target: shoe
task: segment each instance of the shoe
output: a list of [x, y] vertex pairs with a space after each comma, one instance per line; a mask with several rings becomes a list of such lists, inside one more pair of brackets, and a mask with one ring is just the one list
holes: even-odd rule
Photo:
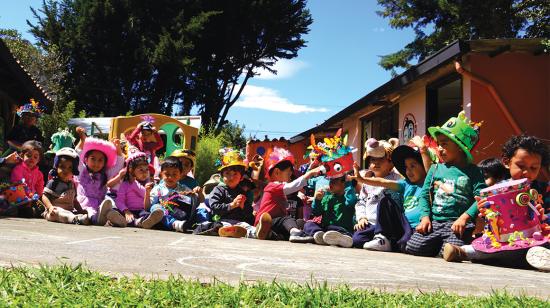
[[328, 245], [338, 246], [346, 248], [351, 248], [353, 245], [353, 241], [351, 236], [343, 234], [339, 232], [335, 231], [328, 231], [324, 234], [323, 239], [323, 241]]
[[127, 226], [127, 222], [124, 216], [121, 215], [118, 211], [112, 210], [108, 212], [108, 213], [106, 216], [107, 220], [115, 227], [119, 227], [123, 228]]
[[112, 202], [110, 199], [106, 199], [104, 200], [103, 200], [99, 207], [98, 211], [99, 211], [97, 222], [97, 225], [102, 226], [106, 225], [107, 219], [107, 214], [112, 210], [113, 206]]
[[316, 231], [313, 236], [315, 244], [322, 245], [327, 245], [323, 239], [325, 232], [321, 231]]
[[141, 220], [138, 224], [139, 227], [146, 229], [150, 229], [153, 227], [163, 219], [164, 213], [162, 210], [158, 209], [150, 213], [148, 217]]
[[256, 226], [256, 230], [255, 234], [257, 239], [264, 240], [269, 236], [271, 229], [272, 223], [272, 219], [269, 213], [263, 213], [260, 218], [258, 225]]
[[75, 217], [73, 221], [73, 224], [82, 225], [90, 225], [91, 223], [91, 221], [87, 214], [77, 214], [79, 215], [75, 215]]
[[185, 232], [184, 226], [186, 222], [187, 221], [182, 221], [176, 220], [172, 225], [175, 231], [178, 232]]
[[314, 238], [311, 236], [309, 236], [306, 234], [301, 230], [297, 231], [290, 232], [289, 242], [296, 243], [312, 243], [314, 242]]
[[447, 242], [444, 246], [443, 255], [443, 259], [448, 262], [459, 262], [466, 261], [469, 259], [468, 258], [465, 251], [459, 246], [448, 243]]
[[218, 233], [220, 237], [224, 237], [241, 238], [246, 236], [247, 234], [247, 229], [241, 226], [233, 225], [231, 226], [225, 226], [220, 228], [218, 232]]
[[384, 235], [380, 234], [376, 234], [372, 240], [368, 242], [366, 242], [363, 246], [363, 248], [367, 250], [388, 252], [392, 251], [390, 242]]
[[218, 236], [219, 229], [224, 226], [220, 223], [215, 223], [205, 222], [201, 224], [193, 231], [193, 234], [198, 235], [214, 236]]
[[526, 256], [526, 259], [529, 264], [535, 268], [541, 271], [546, 271], [546, 272], [550, 271], [550, 250], [546, 248], [540, 246], [536, 246], [529, 249]]

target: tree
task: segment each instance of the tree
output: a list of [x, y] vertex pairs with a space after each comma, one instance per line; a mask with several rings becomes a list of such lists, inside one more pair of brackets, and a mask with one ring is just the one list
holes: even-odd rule
[[460, 39], [466, 40], [488, 38], [541, 37], [550, 37], [550, 3], [546, 0], [498, 0], [486, 1], [466, 0], [462, 1], [454, 0], [426, 1], [422, 0], [378, 0], [378, 4], [384, 9], [376, 13], [389, 19], [390, 27], [399, 29], [413, 28], [416, 36], [414, 40], [404, 46], [404, 48], [394, 53], [382, 56], [379, 64], [385, 69], [395, 73], [395, 68], [400, 67], [407, 68], [411, 66], [410, 62], [415, 59], [420, 61], [455, 40]]

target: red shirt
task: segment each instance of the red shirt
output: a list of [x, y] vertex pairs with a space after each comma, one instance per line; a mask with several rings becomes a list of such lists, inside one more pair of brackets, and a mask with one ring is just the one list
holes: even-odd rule
[[264, 191], [259, 210], [256, 214], [255, 221], [255, 225], [257, 225], [262, 214], [265, 213], [269, 213], [272, 218], [288, 216], [286, 207], [287, 209], [288, 202], [286, 196], [283, 191], [284, 183], [276, 182], [270, 182], [264, 189]]

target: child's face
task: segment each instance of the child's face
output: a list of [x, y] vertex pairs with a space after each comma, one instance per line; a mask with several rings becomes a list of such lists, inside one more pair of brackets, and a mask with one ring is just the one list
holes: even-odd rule
[[28, 126], [35, 126], [37, 122], [37, 117], [33, 115], [28, 113], [24, 113], [22, 116], [22, 121], [23, 125]]
[[223, 181], [228, 187], [233, 189], [234, 188], [239, 184], [242, 179], [242, 175], [239, 169], [232, 167], [228, 167], [224, 169], [223, 168], [222, 175]]
[[509, 169], [511, 178], [514, 180], [526, 178], [531, 181], [535, 181], [541, 168], [541, 156], [538, 154], [530, 153], [524, 149], [518, 148], [511, 159], [504, 159], [505, 166]]
[[180, 157], [179, 159], [182, 164], [183, 168], [182, 176], [184, 177], [192, 170], [193, 166], [193, 164], [191, 160], [183, 157]]
[[423, 183], [426, 176], [426, 172], [422, 164], [417, 161], [416, 159], [412, 158], [405, 158], [406, 175], [410, 182], [416, 184]]
[[105, 155], [101, 152], [96, 150], [92, 150], [85, 159], [86, 167], [87, 165], [88, 169], [94, 173], [99, 172], [102, 170], [105, 165], [106, 161], [106, 159]]
[[181, 177], [182, 173], [180, 169], [173, 167], [167, 167], [169, 168], [164, 168], [161, 172], [161, 177], [164, 181], [165, 185], [169, 188], [173, 188], [177, 186], [177, 183]]
[[388, 175], [394, 167], [393, 163], [388, 158], [384, 157], [380, 158], [370, 157], [369, 164], [369, 170], [373, 171], [376, 177], [384, 177]]
[[57, 174], [58, 178], [65, 182], [69, 182], [73, 177], [73, 163], [71, 160], [63, 159], [59, 162], [57, 169]]
[[143, 163], [144, 164], [140, 164], [134, 168], [132, 168], [130, 169], [130, 173], [134, 178], [135, 179], [141, 182], [142, 182], [146, 181], [149, 177], [149, 168], [147, 164]]
[[497, 182], [498, 181], [494, 178], [489, 176], [484, 175], [485, 179], [485, 183], [487, 186], [491, 186], [496, 184]]
[[329, 183], [329, 191], [333, 194], [337, 195], [341, 195], [344, 193], [345, 189], [345, 182], [341, 180], [343, 179], [338, 178], [336, 179], [331, 179]]
[[23, 157], [23, 161], [29, 168], [33, 168], [39, 163], [40, 159], [40, 153], [36, 150], [30, 150], [25, 152]]
[[274, 168], [272, 172], [271, 179], [275, 181], [282, 182], [290, 182], [293, 172], [293, 168], [288, 168], [284, 170], [282, 170], [278, 168]]
[[438, 134], [436, 137], [438, 145], [438, 149], [441, 159], [446, 163], [460, 163], [466, 159], [465, 155], [458, 145], [454, 142], [449, 139], [446, 135], [442, 134]]

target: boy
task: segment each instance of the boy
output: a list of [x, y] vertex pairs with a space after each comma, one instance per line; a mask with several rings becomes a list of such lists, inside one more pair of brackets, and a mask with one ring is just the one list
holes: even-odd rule
[[352, 247], [353, 243], [351, 235], [353, 231], [355, 206], [357, 199], [352, 181], [346, 181], [346, 176], [337, 178], [330, 179], [327, 194], [323, 189], [315, 191], [315, 197], [312, 206], [312, 214], [315, 216], [322, 216], [320, 224], [313, 221], [306, 222], [304, 226], [304, 232], [308, 235], [313, 237], [316, 244], [323, 245], [332, 245], [347, 248]]
[[508, 171], [499, 159], [495, 158], [488, 158], [478, 163], [478, 167], [480, 168], [485, 179], [486, 186], [491, 186], [500, 182], [508, 178]]
[[430, 169], [423, 185], [419, 200], [420, 216], [420, 221], [406, 247], [406, 252], [413, 255], [433, 257], [443, 252], [442, 246], [446, 243], [452, 243], [456, 245], [462, 245], [471, 238], [473, 224], [469, 223], [470, 219], [477, 216], [477, 204], [474, 198], [485, 185], [480, 169], [472, 163], [473, 158], [470, 152], [479, 140], [479, 124], [469, 122], [463, 110], [457, 117], [450, 118], [442, 127], [429, 127], [428, 132], [437, 140], [439, 153], [443, 163], [434, 164]]
[[288, 238], [290, 242], [301, 243], [313, 242], [313, 237], [309, 236], [299, 229], [295, 219], [288, 216], [287, 208], [288, 204], [286, 196], [300, 190], [307, 184], [307, 180], [321, 171], [319, 167], [308, 171], [303, 175], [289, 183], [293, 171], [294, 161], [294, 156], [287, 150], [282, 148], [274, 147], [272, 151], [266, 155], [266, 167], [270, 182], [266, 185], [259, 209], [256, 215], [255, 224], [259, 232], [266, 232], [264, 226], [264, 222], [268, 220], [267, 217], [271, 217], [272, 230], [276, 233]]
[[[542, 141], [537, 138], [532, 136], [521, 135], [519, 136], [514, 136], [505, 143], [502, 150], [503, 154], [502, 161], [509, 173], [512, 180], [517, 180], [525, 178], [531, 182], [531, 188], [536, 189], [542, 197], [543, 204], [539, 205], [547, 213], [550, 206], [549, 198], [548, 183], [541, 182], [537, 180], [541, 168], [547, 168], [550, 160], [550, 156], [548, 148]], [[458, 262], [466, 260], [489, 260], [489, 262], [496, 263], [507, 266], [520, 267], [525, 267], [527, 262], [532, 266], [541, 270], [550, 271], [550, 251], [542, 246], [536, 246], [529, 249], [522, 249], [502, 251], [487, 253], [475, 250], [472, 245], [467, 245], [459, 247], [458, 245], [445, 245], [444, 257], [446, 261], [454, 262]], [[485, 200], [480, 200], [478, 207], [482, 208], [485, 204]]]
[[191, 192], [189, 188], [179, 183], [178, 182], [182, 175], [183, 167], [178, 159], [173, 157], [168, 157], [162, 162], [160, 175], [162, 180], [149, 192], [147, 189], [145, 193], [150, 195], [149, 199], [145, 198], [145, 210], [151, 212], [160, 209], [165, 213], [161, 223], [164, 228], [168, 230], [174, 230], [178, 232], [185, 232], [187, 228], [193, 225], [194, 221], [195, 213], [198, 202], [197, 196]]
[[192, 171], [195, 164], [196, 156], [194, 152], [190, 150], [177, 149], [172, 152], [170, 156], [178, 158], [182, 164], [183, 168], [183, 173], [182, 177], [179, 181], [179, 183], [184, 185], [190, 188], [196, 193], [200, 194], [201, 190], [195, 178], [189, 176], [188, 174]]
[[39, 117], [45, 111], [39, 104], [39, 103], [31, 99], [31, 103], [26, 104], [18, 108], [17, 113], [20, 118], [21, 116], [21, 124], [15, 126], [6, 138], [10, 147], [15, 150], [21, 150], [22, 144], [27, 141], [32, 140], [43, 142], [42, 132], [40, 130], [36, 125]]

